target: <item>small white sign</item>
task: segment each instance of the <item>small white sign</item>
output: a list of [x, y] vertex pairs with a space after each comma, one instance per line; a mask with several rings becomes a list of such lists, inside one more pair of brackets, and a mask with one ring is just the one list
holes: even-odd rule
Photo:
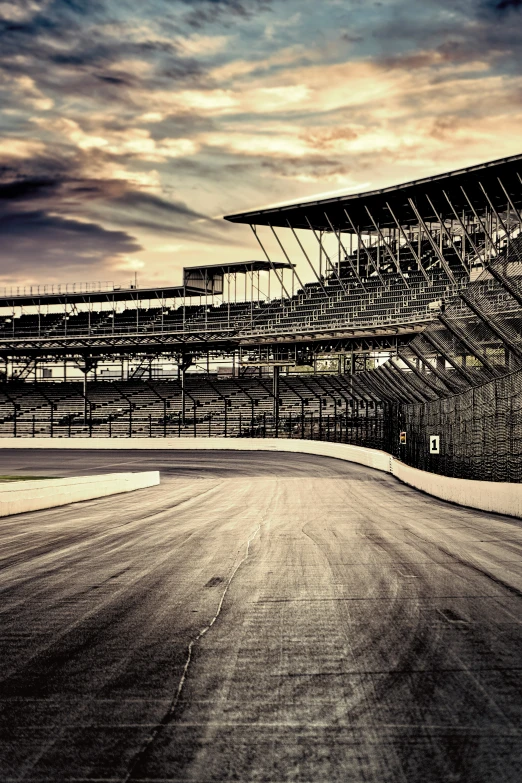
[[429, 435], [429, 454], [440, 454], [440, 436], [436, 435]]

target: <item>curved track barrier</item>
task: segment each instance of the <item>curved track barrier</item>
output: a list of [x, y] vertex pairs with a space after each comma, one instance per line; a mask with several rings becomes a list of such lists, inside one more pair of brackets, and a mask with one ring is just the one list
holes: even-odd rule
[[165, 449], [268, 451], [303, 453], [340, 459], [361, 464], [374, 469], [389, 473], [410, 486], [431, 495], [456, 504], [478, 509], [522, 518], [522, 484], [453, 478], [412, 468], [384, 451], [345, 444], [304, 440], [237, 438], [232, 439], [218, 438], [115, 439], [99, 438], [65, 440], [0, 438], [0, 449], [17, 448], [45, 449], [134, 450], [161, 450]]
[[62, 506], [75, 502], [93, 499], [159, 485], [160, 477], [158, 470], [135, 473], [118, 473], [54, 479], [32, 480], [0, 484], [0, 517], [32, 511]]

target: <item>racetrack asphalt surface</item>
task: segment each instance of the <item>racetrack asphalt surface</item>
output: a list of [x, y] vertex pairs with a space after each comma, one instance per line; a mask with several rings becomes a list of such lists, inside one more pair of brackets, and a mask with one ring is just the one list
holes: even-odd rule
[[518, 783], [522, 778], [522, 521], [457, 507], [416, 492], [388, 475], [347, 462], [307, 455], [262, 452], [126, 451], [39, 451], [0, 451], [0, 474], [59, 476], [160, 469], [162, 486], [62, 507], [0, 519], [0, 782], [140, 781], [210, 783], [215, 781], [337, 783]]

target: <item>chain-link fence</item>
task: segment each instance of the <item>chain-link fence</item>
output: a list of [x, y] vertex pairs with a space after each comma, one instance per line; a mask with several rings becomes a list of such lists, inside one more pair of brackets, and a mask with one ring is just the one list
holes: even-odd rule
[[453, 396], [423, 404], [402, 406], [398, 426], [405, 434], [405, 443], [400, 444], [400, 434], [395, 430], [395, 443], [391, 445], [393, 452], [408, 464], [418, 468], [448, 476], [491, 481], [522, 482], [522, 372], [519, 371]]

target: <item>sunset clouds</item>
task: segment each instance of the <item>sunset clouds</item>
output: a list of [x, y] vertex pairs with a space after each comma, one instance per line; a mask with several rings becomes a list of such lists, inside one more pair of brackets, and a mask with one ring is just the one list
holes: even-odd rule
[[0, 0], [0, 278], [7, 283], [61, 279], [113, 279], [123, 283], [136, 268], [143, 282], [177, 283], [182, 264], [253, 258], [257, 253], [245, 228], [225, 224], [219, 216], [271, 203], [339, 189], [373, 188], [519, 152], [522, 105], [522, 4], [517, 0], [464, 0], [415, 3], [411, 0], [321, 0], [91, 0]]

